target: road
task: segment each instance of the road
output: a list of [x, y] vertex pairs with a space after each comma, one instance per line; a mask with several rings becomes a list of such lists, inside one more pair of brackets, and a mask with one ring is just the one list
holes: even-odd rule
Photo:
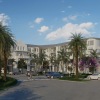
[[54, 79], [46, 79], [46, 78], [42, 76], [41, 77], [39, 76], [33, 78], [35, 79], [31, 80], [28, 80], [26, 76], [22, 75], [16, 75], [18, 76], [13, 76], [15, 77], [19, 80], [21, 81], [17, 86], [10, 88], [4, 91], [0, 92], [0, 100], [99, 100], [100, 98], [100, 81], [98, 80], [89, 81], [83, 82], [76, 82], [66, 81]]

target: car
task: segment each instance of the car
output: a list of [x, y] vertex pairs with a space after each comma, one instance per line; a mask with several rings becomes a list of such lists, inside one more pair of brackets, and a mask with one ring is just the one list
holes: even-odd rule
[[100, 80], [100, 73], [94, 73], [96, 74], [89, 75], [87, 78], [91, 80], [91, 79], [95, 79]]
[[64, 75], [58, 72], [47, 72], [46, 75], [47, 78], [62, 78]]

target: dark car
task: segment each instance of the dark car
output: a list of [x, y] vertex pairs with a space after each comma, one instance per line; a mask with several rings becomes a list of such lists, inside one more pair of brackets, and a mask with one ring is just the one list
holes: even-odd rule
[[47, 72], [46, 75], [48, 78], [62, 78], [63, 76], [64, 75], [58, 72]]

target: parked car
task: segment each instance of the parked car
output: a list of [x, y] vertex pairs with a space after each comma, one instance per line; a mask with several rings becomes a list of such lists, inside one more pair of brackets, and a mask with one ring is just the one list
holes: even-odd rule
[[91, 75], [90, 75], [86, 78], [91, 79], [95, 79], [100, 80], [100, 73], [96, 73]]
[[47, 78], [62, 78], [64, 75], [58, 72], [47, 72], [46, 74]]

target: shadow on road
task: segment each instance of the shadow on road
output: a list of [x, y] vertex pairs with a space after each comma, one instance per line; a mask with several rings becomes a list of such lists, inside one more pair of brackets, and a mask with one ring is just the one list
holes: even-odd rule
[[24, 88], [20, 89], [13, 91], [10, 92], [1, 96], [0, 95], [0, 100], [41, 100], [42, 97], [38, 95], [33, 93], [33, 91], [27, 89], [27, 88]]

